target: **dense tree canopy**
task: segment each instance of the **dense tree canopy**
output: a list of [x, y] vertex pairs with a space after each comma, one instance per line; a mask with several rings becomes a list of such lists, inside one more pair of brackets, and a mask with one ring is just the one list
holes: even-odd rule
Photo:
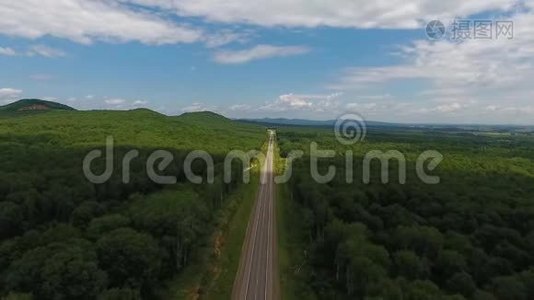
[[[309, 142], [317, 142], [320, 149], [334, 149], [337, 157], [319, 160], [319, 171], [326, 172], [328, 165], [335, 165], [337, 172], [334, 179], [324, 184], [318, 184], [310, 174], [310, 162], [308, 154], [293, 163], [294, 175], [288, 184], [292, 218], [299, 221], [302, 244], [307, 249], [298, 252], [304, 257], [292, 257], [296, 261], [305, 261], [297, 267], [302, 278], [316, 293], [319, 299], [522, 299], [534, 299], [532, 276], [534, 269], [533, 233], [534, 229], [534, 136], [527, 134], [486, 134], [482, 132], [408, 129], [381, 129], [371, 128], [366, 141], [352, 146], [343, 146], [336, 141], [332, 132], [323, 129], [283, 128], [278, 131], [280, 152], [283, 157], [298, 148], [310, 153]], [[389, 168], [391, 180], [385, 184], [380, 181], [380, 165], [375, 162], [371, 167], [371, 183], [365, 184], [362, 179], [362, 162], [366, 153], [372, 150], [399, 150], [407, 159], [407, 184], [400, 184], [397, 178], [398, 164], [392, 163]], [[441, 183], [433, 185], [424, 184], [415, 174], [415, 160], [420, 153], [430, 149], [440, 151], [445, 158], [433, 175], [440, 175]], [[347, 168], [353, 168], [354, 182], [348, 183], [345, 178]], [[353, 165], [346, 166], [346, 150], [352, 151]]]
[[[127, 112], [55, 112], [0, 118], [0, 298], [17, 299], [156, 299], [164, 281], [177, 275], [194, 259], [198, 249], [204, 246], [214, 228], [217, 212], [227, 204], [228, 194], [234, 191], [240, 182], [239, 164], [233, 165], [235, 174], [230, 183], [222, 182], [223, 153], [235, 149], [248, 150], [260, 148], [266, 138], [262, 127], [237, 123], [214, 114], [199, 113], [176, 117], [167, 117], [144, 109]], [[103, 149], [107, 136], [114, 136], [114, 171], [109, 181], [96, 185], [86, 179], [82, 170], [82, 160], [93, 149]], [[215, 184], [193, 184], [188, 182], [183, 173], [184, 159], [191, 150], [206, 150], [212, 155], [215, 163]], [[147, 157], [155, 150], [164, 149], [173, 153], [174, 161], [161, 174], [177, 176], [178, 183], [170, 186], [157, 185], [147, 176], [146, 165]], [[129, 150], [139, 150], [139, 157], [131, 161], [130, 183], [122, 183], [122, 158]], [[194, 162], [192, 170], [198, 175], [206, 179], [206, 164]], [[95, 161], [94, 173], [103, 170], [105, 159]]]

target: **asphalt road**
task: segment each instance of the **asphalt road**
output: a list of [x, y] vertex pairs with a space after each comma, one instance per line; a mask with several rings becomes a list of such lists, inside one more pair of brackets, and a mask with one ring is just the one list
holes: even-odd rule
[[273, 165], [273, 156], [274, 134], [270, 134], [268, 149], [265, 162], [261, 171], [260, 185], [255, 205], [249, 222], [240, 260], [239, 269], [234, 284], [232, 294], [232, 299], [239, 300], [264, 300], [279, 299], [278, 277], [277, 266], [278, 262], [277, 255], [277, 242], [275, 204], [275, 191]]

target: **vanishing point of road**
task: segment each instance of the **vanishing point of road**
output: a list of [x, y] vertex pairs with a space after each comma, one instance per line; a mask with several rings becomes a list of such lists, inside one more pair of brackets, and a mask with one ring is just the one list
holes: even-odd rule
[[253, 211], [248, 225], [240, 261], [239, 267], [233, 288], [232, 295], [232, 300], [275, 300], [279, 299], [278, 284], [278, 275], [277, 242], [275, 204], [275, 194], [273, 164], [273, 156], [274, 132], [270, 131], [268, 148], [266, 158], [261, 171], [260, 185]]

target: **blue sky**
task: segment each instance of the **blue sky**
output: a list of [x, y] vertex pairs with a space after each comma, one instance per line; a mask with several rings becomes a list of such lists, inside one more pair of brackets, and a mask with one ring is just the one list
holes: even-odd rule
[[[268, 1], [250, 0], [217, 1], [213, 0], [43, 0], [20, 0], [0, 2], [0, 103], [6, 103], [27, 97], [51, 99], [81, 109], [128, 109], [146, 107], [171, 115], [200, 110], [212, 110], [231, 117], [274, 117], [330, 119], [349, 112], [358, 112], [368, 119], [402, 122], [533, 124], [534, 92], [529, 79], [534, 75], [534, 15], [532, 2], [511, 0], [431, 1], [377, 1], [335, 0], [331, 1], [279, 0]], [[438, 18], [448, 25], [454, 18], [508, 20], [514, 21], [514, 39], [453, 41], [449, 39], [429, 40], [425, 33], [425, 23]]]

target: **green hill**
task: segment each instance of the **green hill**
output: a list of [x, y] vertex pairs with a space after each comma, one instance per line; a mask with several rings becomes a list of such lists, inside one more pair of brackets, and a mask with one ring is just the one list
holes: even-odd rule
[[38, 112], [56, 110], [73, 111], [75, 109], [66, 105], [55, 102], [37, 99], [22, 99], [4, 106], [0, 106], [0, 113], [5, 113], [28, 112]]
[[185, 113], [177, 117], [176, 118], [184, 122], [195, 124], [213, 125], [230, 124], [234, 124], [237, 123], [223, 116], [213, 112], [209, 111], [203, 111], [199, 112], [195, 112]]
[[106, 136], [113, 136], [117, 144], [130, 145], [141, 147], [184, 149], [200, 149], [218, 153], [232, 149], [249, 149], [260, 147], [263, 142], [264, 134], [262, 127], [254, 124], [247, 124], [231, 120], [211, 112], [185, 114], [177, 117], [166, 116], [147, 109], [136, 109], [128, 111], [122, 111], [102, 110], [98, 111], [54, 110], [47, 113], [31, 114], [10, 114], [10, 118], [0, 119], [0, 136], [9, 133], [31, 137], [46, 137], [48, 143], [53, 139], [53, 144], [66, 146], [79, 145], [96, 145], [104, 143]]

